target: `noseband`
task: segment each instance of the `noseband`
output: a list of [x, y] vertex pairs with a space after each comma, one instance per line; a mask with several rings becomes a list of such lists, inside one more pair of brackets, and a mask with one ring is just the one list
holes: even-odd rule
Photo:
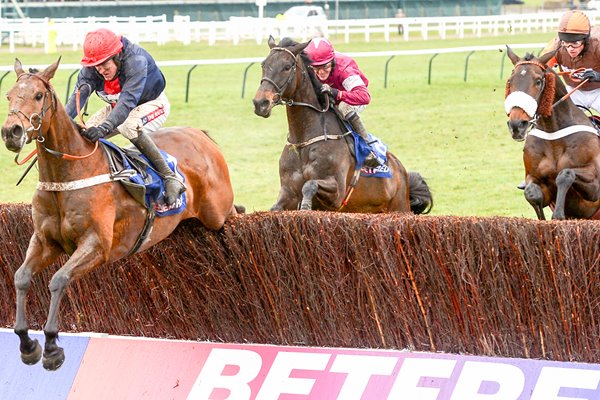
[[[41, 134], [41, 129], [44, 117], [49, 109], [56, 110], [56, 95], [49, 82], [37, 75], [32, 73], [23, 73], [18, 76], [17, 81], [21, 80], [24, 76], [29, 77], [34, 77], [42, 81], [46, 89], [44, 93], [44, 100], [41, 109], [39, 113], [35, 112], [28, 116], [22, 111], [18, 109], [12, 109], [9, 111], [9, 115], [13, 114], [17, 116], [21, 124], [23, 131], [28, 133], [33, 132], [38, 132], [35, 136], [31, 135], [29, 141], [35, 139], [42, 143], [45, 140]], [[20, 117], [22, 116], [29, 122], [30, 127], [26, 129], [23, 122], [23, 118]], [[48, 96], [52, 99], [46, 108], [46, 99]], [[34, 120], [38, 121], [37, 126]]]

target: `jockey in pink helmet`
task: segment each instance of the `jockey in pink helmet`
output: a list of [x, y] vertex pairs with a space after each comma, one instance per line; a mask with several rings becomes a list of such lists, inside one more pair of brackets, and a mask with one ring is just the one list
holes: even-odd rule
[[107, 29], [102, 28], [90, 32], [86, 35], [83, 47], [84, 56], [81, 60], [82, 68], [79, 73], [75, 89], [67, 102], [66, 109], [71, 118], [76, 117], [78, 108], [76, 91], [80, 90], [79, 108], [83, 108], [91, 93], [95, 92], [107, 105], [94, 114], [87, 122], [88, 128], [81, 134], [92, 142], [120, 133], [131, 141], [148, 159], [165, 180], [165, 200], [169, 206], [175, 204], [179, 196], [185, 189], [184, 185], [169, 167], [149, 134], [162, 127], [169, 114], [170, 104], [165, 92], [166, 81], [155, 61], [147, 51], [127, 39]]
[[[368, 80], [360, 70], [356, 62], [350, 57], [335, 51], [332, 44], [325, 38], [313, 38], [304, 51], [311, 60], [311, 66], [318, 80], [322, 83], [321, 92], [330, 94], [334, 98], [338, 108], [342, 115], [352, 126], [355, 131], [369, 143], [368, 133], [358, 114], [363, 111], [370, 102], [371, 98], [368, 88]], [[376, 157], [372, 151], [365, 161], [365, 165], [375, 167], [379, 165]]]

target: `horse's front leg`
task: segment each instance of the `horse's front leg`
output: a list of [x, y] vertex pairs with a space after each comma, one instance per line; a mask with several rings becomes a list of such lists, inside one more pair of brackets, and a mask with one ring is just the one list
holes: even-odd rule
[[303, 198], [300, 207], [301, 210], [313, 210], [313, 199], [318, 193], [322, 204], [327, 205], [331, 208], [339, 208], [339, 185], [333, 176], [327, 179], [309, 180], [305, 182], [302, 188], [302, 192]]
[[540, 186], [536, 183], [530, 182], [526, 186], [524, 190], [524, 195], [526, 199], [534, 209], [539, 220], [545, 220], [545, 217], [543, 209], [544, 199], [544, 195]]
[[554, 211], [552, 215], [552, 219], [557, 219], [561, 220], [565, 219], [565, 208], [566, 196], [568, 191], [572, 186], [575, 181], [577, 176], [574, 170], [569, 168], [565, 168], [559, 172], [556, 178], [557, 191], [556, 202]]
[[67, 286], [71, 280], [76, 279], [107, 261], [107, 256], [97, 244], [91, 244], [98, 242], [93, 240], [87, 240], [84, 245], [80, 245], [67, 262], [67, 263], [54, 274], [50, 282], [49, 287], [51, 294], [50, 306], [46, 323], [44, 327], [45, 341], [43, 356], [43, 368], [53, 371], [59, 368], [63, 363], [65, 358], [63, 349], [56, 344], [56, 340], [58, 336], [58, 311]]
[[24, 363], [28, 365], [35, 365], [41, 358], [42, 354], [41, 347], [37, 339], [31, 339], [28, 333], [29, 328], [26, 315], [26, 304], [28, 291], [31, 285], [32, 277], [39, 272], [55, 261], [60, 254], [60, 249], [50, 246], [44, 247], [38, 236], [34, 233], [30, 240], [25, 259], [23, 263], [15, 273], [14, 280], [16, 295], [16, 319], [14, 329], [20, 340], [20, 348], [21, 358]]

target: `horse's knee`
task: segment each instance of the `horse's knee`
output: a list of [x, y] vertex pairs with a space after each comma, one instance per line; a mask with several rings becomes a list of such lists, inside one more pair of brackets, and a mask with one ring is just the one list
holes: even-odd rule
[[30, 269], [21, 267], [15, 272], [14, 277], [14, 282], [16, 290], [27, 290], [30, 286], [32, 277], [32, 273]]
[[318, 188], [318, 184], [314, 180], [310, 180], [305, 182], [302, 188], [302, 193], [304, 198], [312, 198], [316, 195]]
[[70, 279], [70, 278], [64, 271], [58, 270], [53, 276], [50, 281], [49, 285], [49, 289], [51, 293], [58, 291], [60, 292], [61, 291], [65, 289]]
[[576, 175], [575, 171], [569, 168], [560, 171], [556, 178], [556, 182], [557, 186], [565, 186], [569, 187], [573, 184], [576, 179]]
[[525, 187], [524, 191], [524, 195], [526, 199], [529, 203], [541, 203], [543, 199], [543, 194], [540, 187], [536, 184], [534, 183], [530, 183]]

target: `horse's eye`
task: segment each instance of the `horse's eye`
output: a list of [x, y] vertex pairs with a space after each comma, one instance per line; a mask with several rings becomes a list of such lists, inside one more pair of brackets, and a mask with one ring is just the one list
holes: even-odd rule
[[43, 99], [43, 93], [39, 92], [37, 94], [36, 92], [35, 99], [37, 101], [39, 101]]
[[542, 84], [542, 79], [539, 78], [535, 80], [535, 82], [536, 86], [540, 87]]
[[290, 71], [292, 67], [291, 65], [286, 65], [285, 67], [285, 71]]

